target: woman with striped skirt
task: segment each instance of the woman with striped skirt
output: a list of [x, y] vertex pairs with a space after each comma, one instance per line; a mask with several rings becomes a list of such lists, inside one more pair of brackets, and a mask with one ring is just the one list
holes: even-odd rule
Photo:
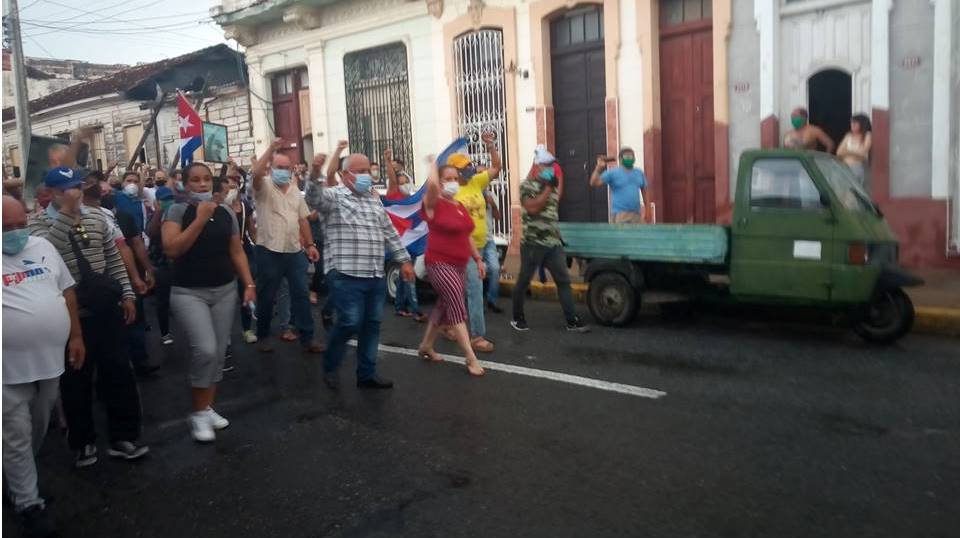
[[422, 211], [430, 231], [425, 257], [428, 278], [439, 298], [431, 314], [430, 320], [418, 351], [422, 358], [433, 361], [442, 361], [441, 357], [434, 351], [433, 346], [442, 329], [449, 327], [455, 336], [455, 340], [465, 355], [467, 370], [472, 376], [482, 376], [484, 372], [472, 348], [466, 324], [465, 289], [466, 267], [471, 257], [477, 262], [481, 281], [485, 274], [485, 268], [480, 255], [470, 238], [474, 224], [465, 207], [454, 199], [460, 186], [458, 170], [452, 166], [444, 166], [438, 170], [432, 166]]

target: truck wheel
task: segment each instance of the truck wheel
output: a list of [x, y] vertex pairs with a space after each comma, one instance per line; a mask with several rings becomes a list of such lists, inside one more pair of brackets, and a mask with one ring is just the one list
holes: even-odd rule
[[589, 310], [599, 324], [609, 326], [622, 326], [631, 322], [635, 317], [639, 301], [638, 294], [626, 278], [617, 273], [606, 272], [598, 275], [590, 281], [587, 298]]
[[391, 262], [388, 265], [385, 272], [387, 296], [391, 302], [395, 302], [397, 295], [397, 285], [400, 274], [400, 265]]
[[868, 306], [863, 318], [855, 327], [855, 332], [866, 340], [879, 343], [890, 343], [894, 342], [909, 332], [912, 327], [914, 319], [914, 308], [910, 299], [901, 288], [892, 288], [880, 293]]

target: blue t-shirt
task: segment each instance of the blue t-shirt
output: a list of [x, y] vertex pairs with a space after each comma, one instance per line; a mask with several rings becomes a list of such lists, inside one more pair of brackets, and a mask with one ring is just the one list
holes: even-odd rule
[[640, 190], [646, 186], [646, 178], [642, 170], [635, 168], [629, 170], [622, 167], [618, 167], [603, 172], [600, 177], [602, 181], [610, 187], [611, 193], [611, 213], [615, 215], [622, 212], [640, 212], [641, 200]]

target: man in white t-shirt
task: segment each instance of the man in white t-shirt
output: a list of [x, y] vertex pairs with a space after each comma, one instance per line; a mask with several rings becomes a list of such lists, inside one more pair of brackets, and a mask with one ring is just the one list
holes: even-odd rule
[[10, 196], [3, 196], [2, 214], [3, 238], [2, 242], [3, 384], [2, 394], [3, 426], [3, 471], [11, 499], [28, 535], [47, 536], [53, 529], [38, 491], [36, 457], [46, 432], [50, 416], [58, 395], [59, 376], [64, 372], [64, 352], [71, 368], [80, 369], [86, 356], [79, 319], [73, 278], [56, 248], [45, 239], [29, 236], [27, 229], [27, 215], [22, 204]]

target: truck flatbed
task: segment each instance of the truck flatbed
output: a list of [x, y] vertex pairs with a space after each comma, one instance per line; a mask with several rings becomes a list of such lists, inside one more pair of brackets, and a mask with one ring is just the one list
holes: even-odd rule
[[566, 255], [588, 259], [608, 259], [689, 264], [721, 265], [727, 262], [729, 231], [725, 226], [692, 224], [686, 225], [663, 224], [649, 225], [627, 225], [600, 223], [576, 223], [566, 222], [559, 225], [565, 245]]

